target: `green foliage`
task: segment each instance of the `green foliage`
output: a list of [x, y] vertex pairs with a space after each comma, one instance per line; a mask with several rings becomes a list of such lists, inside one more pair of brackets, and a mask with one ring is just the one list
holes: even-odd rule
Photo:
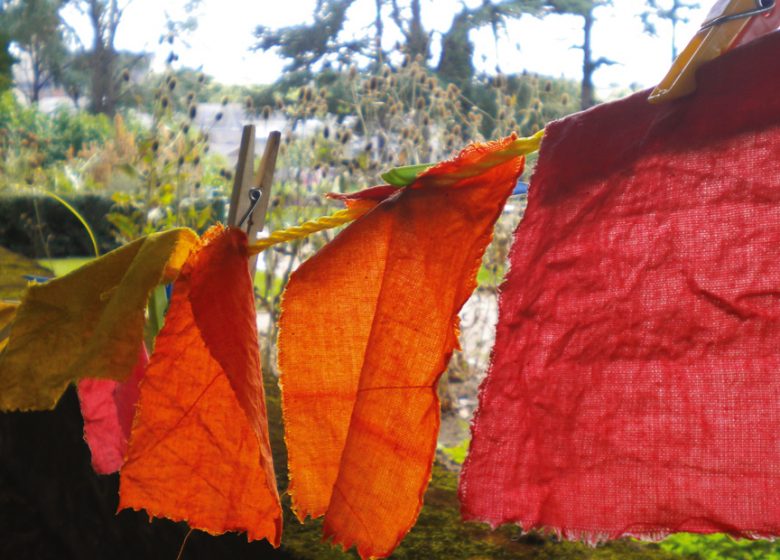
[[255, 29], [256, 44], [253, 49], [265, 51], [275, 48], [281, 57], [292, 60], [286, 70], [293, 71], [310, 68], [314, 64], [331, 53], [358, 52], [366, 46], [367, 40], [339, 42], [338, 37], [345, 23], [347, 11], [355, 0], [321, 0], [318, 4], [313, 23], [308, 25], [297, 25], [277, 30], [260, 25]]
[[30, 60], [31, 72], [27, 78], [29, 86], [25, 92], [32, 102], [37, 102], [41, 89], [57, 80], [62, 69], [66, 54], [63, 23], [59, 14], [63, 4], [61, 0], [20, 0], [9, 6], [5, 12], [0, 12], [0, 24], [10, 39]]
[[52, 276], [52, 271], [36, 262], [21, 255], [12, 252], [0, 246], [0, 299], [13, 300], [19, 299], [29, 281], [24, 277], [27, 275], [46, 277]]
[[0, 94], [10, 89], [13, 83], [13, 66], [17, 61], [9, 52], [10, 40], [6, 31], [0, 29]]
[[[112, 129], [110, 121], [103, 115], [95, 116], [61, 107], [51, 115], [46, 115], [33, 106], [22, 106], [11, 92], [0, 94], [0, 191], [32, 184], [51, 187], [57, 182], [58, 174], [46, 172], [54, 163], [66, 161], [92, 143], [105, 143], [111, 135]], [[61, 184], [57, 188], [68, 188]], [[71, 182], [59, 176], [66, 183]]]
[[465, 439], [456, 445], [449, 447], [440, 447], [441, 451], [446, 455], [448, 459], [459, 465], [463, 464], [467, 455], [470, 443], [468, 439]]
[[661, 549], [683, 556], [692, 560], [717, 560], [728, 559], [751, 560], [780, 560], [780, 545], [777, 541], [759, 540], [735, 539], [722, 534], [702, 535], [687, 533], [678, 533], [666, 539], [660, 543]]
[[[13, 195], [0, 197], [0, 244], [15, 252], [34, 258], [74, 256], [78, 255], [93, 256], [94, 252], [88, 235], [79, 221], [68, 209], [52, 198], [40, 195]], [[106, 219], [106, 213], [116, 209], [110, 200], [96, 195], [84, 195], [76, 197], [67, 197], [67, 200], [89, 224], [96, 236], [101, 254], [118, 247], [112, 226]]]

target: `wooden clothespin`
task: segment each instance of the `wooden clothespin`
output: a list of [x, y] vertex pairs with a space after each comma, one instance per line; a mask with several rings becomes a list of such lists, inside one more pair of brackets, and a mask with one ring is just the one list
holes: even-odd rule
[[[281, 137], [281, 132], [275, 131], [270, 133], [266, 143], [264, 152], [256, 176], [254, 172], [254, 155], [255, 125], [246, 125], [243, 129], [228, 217], [228, 226], [245, 228], [250, 242], [255, 241], [258, 233], [264, 228], [270, 198], [270, 194]], [[250, 274], [254, 275], [258, 258], [255, 254], [250, 260], [249, 265]]]
[[701, 65], [716, 58], [727, 51], [780, 27], [780, 9], [776, 5], [776, 0], [719, 0], [713, 7], [701, 28], [674, 62], [669, 72], [649, 96], [648, 101], [652, 103], [659, 103], [682, 97], [694, 92], [696, 88], [695, 73]]

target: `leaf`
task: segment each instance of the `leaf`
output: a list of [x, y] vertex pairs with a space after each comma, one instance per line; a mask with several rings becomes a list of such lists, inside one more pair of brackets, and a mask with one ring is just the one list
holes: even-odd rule
[[43, 410], [53, 408], [69, 383], [85, 377], [124, 380], [130, 375], [142, 340], [145, 308], [150, 290], [159, 283], [174, 278], [198, 238], [191, 230], [177, 229], [139, 239], [89, 263], [65, 276], [29, 288], [11, 326], [10, 341], [0, 357], [0, 410]]
[[381, 175], [381, 178], [389, 185], [400, 187], [404, 187], [409, 185], [422, 173], [434, 166], [436, 164], [419, 164], [407, 166], [397, 167], [390, 170]]
[[260, 366], [253, 293], [247, 265], [247, 239], [242, 230], [215, 228], [205, 235], [206, 243], [189, 259], [175, 284], [169, 310], [142, 384], [136, 419], [131, 434], [127, 460], [120, 473], [120, 508], [145, 509], [150, 515], [186, 521], [190, 526], [214, 534], [230, 531], [246, 531], [249, 540], [267, 538], [275, 547], [280, 543], [282, 519], [270, 448]]
[[196, 224], [196, 229], [201, 230], [207, 225], [211, 218], [212, 212], [212, 206], [209, 205], [205, 207], [198, 212]]
[[378, 204], [297, 269], [285, 290], [280, 323], [279, 360], [290, 473], [289, 493], [298, 519], [325, 515], [324, 533], [348, 548], [355, 544], [362, 557], [389, 555], [412, 526], [420, 510], [422, 496], [429, 480], [439, 424], [439, 404], [435, 386], [457, 344], [457, 312], [476, 286], [476, 275], [494, 225], [523, 168], [523, 157], [512, 151], [514, 136], [499, 142], [470, 146], [455, 159], [430, 168], [404, 190], [377, 187], [347, 197], [347, 202], [378, 200]]

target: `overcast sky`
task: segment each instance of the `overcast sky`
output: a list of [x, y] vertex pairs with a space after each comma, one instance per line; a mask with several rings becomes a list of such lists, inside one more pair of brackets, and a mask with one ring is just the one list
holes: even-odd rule
[[[199, 24], [197, 29], [187, 37], [190, 47], [179, 50], [181, 64], [202, 69], [222, 83], [249, 84], [271, 83], [281, 75], [284, 62], [271, 53], [253, 53], [248, 50], [253, 42], [253, 29], [259, 24], [274, 27], [310, 22], [315, 0], [202, 0], [197, 12]], [[600, 69], [595, 76], [596, 85], [602, 96], [608, 97], [635, 84], [643, 87], [653, 85], [663, 77], [671, 62], [671, 28], [666, 22], [658, 25], [659, 38], [652, 38], [645, 34], [638, 16], [646, 4], [639, 0], [615, 0], [615, 7], [599, 9], [593, 36], [594, 56], [610, 58], [619, 64]], [[528, 71], [577, 79], [581, 78], [581, 51], [571, 47], [582, 42], [581, 19], [573, 16], [548, 16], [542, 20], [527, 16], [509, 24], [497, 46], [489, 29], [471, 34], [476, 46], [475, 63], [478, 69], [493, 72], [497, 64], [505, 72]], [[168, 51], [158, 45], [159, 36], [165, 29], [165, 13], [182, 18], [184, 0], [132, 0], [127, 9], [116, 40], [117, 48], [160, 52], [155, 65], [160, 68]], [[442, 32], [448, 28], [460, 2], [455, 0], [422, 0], [424, 23], [428, 28]], [[347, 31], [357, 35], [372, 31], [374, 0], [358, 0], [348, 13], [350, 20]], [[689, 23], [678, 30], [678, 47], [683, 47], [704, 19], [710, 4], [705, 0], [703, 7], [691, 12]], [[89, 28], [72, 13], [70, 18], [80, 30]], [[390, 48], [397, 38], [388, 32], [385, 47]], [[468, 5], [482, 0], [466, 0]]]

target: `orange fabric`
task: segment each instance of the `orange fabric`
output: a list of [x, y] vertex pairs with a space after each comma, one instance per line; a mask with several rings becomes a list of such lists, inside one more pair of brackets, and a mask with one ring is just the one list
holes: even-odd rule
[[256, 328], [252, 282], [247, 269], [247, 237], [241, 230], [216, 228], [206, 235], [203, 246], [189, 258], [174, 286], [171, 304], [140, 389], [139, 406], [131, 433], [127, 460], [120, 473], [120, 508], [146, 509], [150, 515], [186, 521], [193, 527], [214, 534], [230, 531], [246, 531], [249, 540], [266, 538], [275, 546], [279, 546], [282, 520], [269, 443]]
[[325, 515], [325, 534], [347, 547], [356, 545], [361, 557], [389, 555], [412, 526], [421, 508], [423, 494], [429, 481], [439, 424], [439, 405], [435, 386], [457, 344], [457, 312], [476, 286], [476, 275], [495, 223], [522, 170], [524, 159], [506, 150], [514, 137], [502, 141], [469, 147], [454, 160], [431, 168], [406, 189], [386, 189], [386, 199], [377, 201], [376, 188], [346, 197], [348, 204], [374, 199], [377, 206], [351, 225], [294, 273], [285, 292], [280, 323], [279, 357], [290, 476], [289, 492], [298, 518]]

